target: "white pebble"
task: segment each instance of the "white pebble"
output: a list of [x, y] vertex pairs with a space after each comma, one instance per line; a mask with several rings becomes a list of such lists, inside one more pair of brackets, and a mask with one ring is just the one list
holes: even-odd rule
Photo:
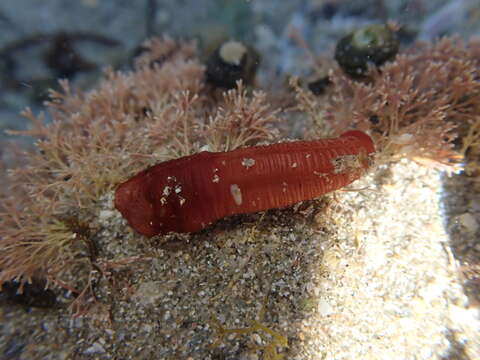
[[94, 343], [84, 351], [84, 354], [92, 354], [105, 353], [105, 350], [103, 346], [97, 342]]
[[113, 216], [114, 214], [115, 213], [111, 210], [101, 210], [99, 214], [99, 218], [102, 219], [107, 219]]
[[334, 311], [333, 307], [332, 307], [328, 301], [324, 299], [320, 299], [318, 305], [317, 309], [319, 313], [323, 316], [327, 316], [331, 315]]

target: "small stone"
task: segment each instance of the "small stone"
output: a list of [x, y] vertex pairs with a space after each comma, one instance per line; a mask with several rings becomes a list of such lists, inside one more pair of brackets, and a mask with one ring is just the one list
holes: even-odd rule
[[110, 210], [101, 210], [99, 214], [99, 218], [102, 219], [107, 219], [113, 216], [114, 214], [114, 212]]
[[321, 316], [328, 316], [332, 314], [334, 311], [333, 307], [332, 307], [328, 301], [324, 299], [320, 299], [318, 303], [318, 307], [317, 309]]
[[157, 281], [150, 281], [141, 284], [138, 289], [134, 296], [137, 301], [143, 305], [154, 304], [165, 295], [167, 289], [164, 282]]
[[240, 360], [258, 360], [259, 358], [260, 357], [256, 354], [248, 352], [246, 352], [242, 354], [241, 355], [239, 359]]
[[253, 335], [252, 333], [252, 337], [251, 335], [253, 341], [258, 345], [262, 345], [262, 340], [259, 334], [254, 333]]
[[89, 354], [96, 354], [105, 353], [105, 350], [103, 346], [97, 342], [94, 342], [91, 346], [86, 349], [83, 353], [88, 355]]
[[432, 353], [432, 349], [428, 348], [422, 348], [420, 352], [421, 358], [426, 359], [431, 359], [433, 354]]
[[149, 324], [145, 324], [142, 326], [142, 330], [147, 333], [150, 333], [152, 331], [153, 327], [153, 326]]
[[468, 231], [472, 233], [474, 233], [478, 230], [478, 226], [479, 226], [477, 221], [473, 215], [469, 213], [465, 213], [463, 214], [458, 216], [458, 220], [461, 225]]

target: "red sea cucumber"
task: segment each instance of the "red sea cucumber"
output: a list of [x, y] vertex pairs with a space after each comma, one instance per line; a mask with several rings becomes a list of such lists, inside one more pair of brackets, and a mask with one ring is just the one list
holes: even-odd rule
[[115, 206], [135, 230], [148, 237], [175, 232], [180, 233], [195, 232], [224, 217], [237, 214], [248, 213], [283, 207], [320, 196], [349, 184], [360, 177], [368, 166], [370, 157], [375, 151], [373, 142], [368, 135], [360, 131], [348, 131], [337, 138], [279, 143], [271, 145], [242, 148], [228, 152], [203, 152], [158, 164], [139, 173], [118, 186], [115, 195]]

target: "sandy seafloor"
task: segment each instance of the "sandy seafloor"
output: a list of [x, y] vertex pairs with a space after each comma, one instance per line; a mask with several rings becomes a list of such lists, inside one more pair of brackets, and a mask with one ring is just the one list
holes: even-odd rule
[[[227, 335], [223, 341], [212, 346], [218, 338], [214, 319], [227, 328], [246, 328], [254, 320], [288, 339], [288, 347], [273, 346], [288, 359], [480, 359], [479, 280], [465, 278], [464, 265], [480, 263], [479, 225], [480, 198], [465, 175], [448, 176], [408, 161], [402, 162], [377, 169], [350, 187], [351, 191], [343, 191], [287, 209], [226, 219], [175, 250], [161, 250], [150, 243], [138, 243], [112, 205], [112, 194], [107, 194], [98, 205], [99, 247], [110, 257], [138, 259], [121, 270], [114, 285], [98, 284], [98, 298], [89, 317], [74, 318], [62, 305], [57, 309], [28, 308], [5, 303], [0, 308], [0, 359], [261, 359], [273, 338], [260, 330], [241, 336]], [[325, 1], [292, 1], [280, 6], [271, 1], [179, 1], [158, 1], [150, 34], [168, 32], [176, 36], [198, 36], [201, 44], [224, 33], [250, 40], [265, 55], [258, 82], [273, 68], [284, 73], [302, 75], [308, 67], [297, 47], [287, 40], [287, 26], [298, 26], [316, 54], [331, 55], [335, 40], [351, 28], [386, 17], [406, 23], [419, 38], [428, 39], [442, 34], [479, 35], [479, 7], [474, 1], [369, 1], [359, 7], [332, 0], [341, 11], [331, 17]], [[100, 65], [128, 63], [128, 53], [146, 37], [145, 2], [85, 0], [69, 3], [61, 1], [10, 0], [0, 3], [0, 22], [3, 45], [38, 32], [91, 30], [123, 41], [121, 48], [105, 49], [83, 44], [84, 56]], [[1, 128], [25, 126], [15, 114], [27, 104], [40, 111], [42, 104], [33, 104], [28, 79], [52, 76], [40, 60], [44, 45], [17, 53], [19, 67], [17, 75], [28, 89], [3, 89], [0, 93]], [[97, 73], [79, 74], [78, 86], [93, 86]], [[375, 9], [379, 2], [385, 4], [383, 12]]]

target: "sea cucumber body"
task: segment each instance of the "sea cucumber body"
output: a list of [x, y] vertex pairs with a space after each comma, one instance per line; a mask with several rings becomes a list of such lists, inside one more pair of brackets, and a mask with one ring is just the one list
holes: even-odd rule
[[148, 237], [175, 232], [182, 233], [199, 231], [215, 221], [229, 215], [261, 211], [273, 208], [281, 208], [305, 200], [314, 198], [347, 185], [360, 177], [368, 166], [369, 157], [374, 153], [374, 145], [369, 136], [359, 131], [349, 131], [337, 138], [308, 141], [285, 142], [271, 145], [243, 148], [228, 152], [203, 152], [158, 164], [139, 173], [119, 186], [115, 194], [115, 206], [135, 230]]

